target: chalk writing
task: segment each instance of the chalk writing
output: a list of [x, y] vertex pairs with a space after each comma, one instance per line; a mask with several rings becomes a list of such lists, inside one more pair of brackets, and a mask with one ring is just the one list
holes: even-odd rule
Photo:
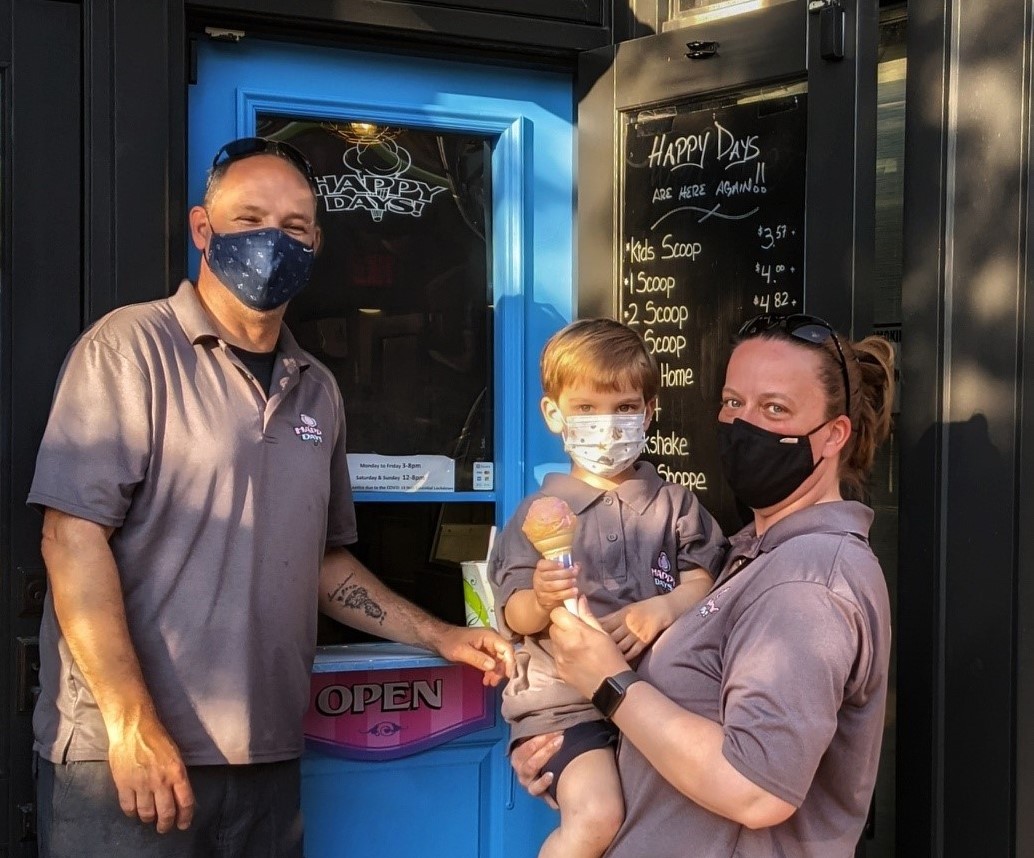
[[640, 333], [659, 365], [664, 408], [658, 408], [645, 453], [665, 479], [708, 494], [707, 504], [724, 526], [736, 528], [741, 523], [730, 491], [722, 479], [714, 424], [732, 333], [749, 317], [759, 312], [798, 312], [803, 306], [804, 244], [803, 240], [806, 133], [805, 94], [713, 106], [667, 105], [661, 131], [655, 109], [630, 118], [623, 139], [621, 223], [622, 248], [617, 315]]

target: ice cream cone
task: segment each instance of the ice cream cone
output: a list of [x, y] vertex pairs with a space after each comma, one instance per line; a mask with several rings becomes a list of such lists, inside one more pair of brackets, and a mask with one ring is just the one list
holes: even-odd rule
[[[569, 568], [574, 565], [571, 553], [577, 521], [577, 517], [562, 499], [547, 496], [534, 500], [529, 508], [521, 528], [535, 548], [544, 558], [560, 562], [563, 566]], [[576, 601], [568, 598], [565, 602], [565, 607], [572, 612], [576, 612]]]

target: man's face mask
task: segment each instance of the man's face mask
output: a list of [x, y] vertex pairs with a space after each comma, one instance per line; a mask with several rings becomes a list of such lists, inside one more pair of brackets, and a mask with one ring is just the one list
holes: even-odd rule
[[264, 311], [278, 308], [296, 296], [308, 284], [315, 256], [315, 250], [277, 228], [264, 228], [234, 233], [212, 233], [206, 254], [207, 265], [217, 279], [243, 303], [254, 309]]
[[574, 415], [563, 418], [564, 428], [562, 433], [565, 451], [569, 454], [574, 462], [587, 472], [609, 478], [621, 473], [633, 464], [646, 446], [645, 413], [626, 413], [622, 414], [606, 414]]

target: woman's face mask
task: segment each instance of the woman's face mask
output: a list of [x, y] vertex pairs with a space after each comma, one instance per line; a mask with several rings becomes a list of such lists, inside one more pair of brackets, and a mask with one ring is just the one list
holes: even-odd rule
[[564, 449], [578, 466], [587, 472], [606, 478], [616, 476], [630, 467], [641, 454], [646, 444], [646, 413], [636, 413], [572, 415], [563, 418], [563, 429]]
[[824, 422], [808, 433], [798, 436], [771, 432], [739, 418], [730, 422], [718, 422], [719, 453], [725, 477], [736, 497], [752, 509], [766, 509], [784, 500], [800, 487], [815, 470], [822, 460], [814, 461], [809, 437], [825, 426], [828, 421]]

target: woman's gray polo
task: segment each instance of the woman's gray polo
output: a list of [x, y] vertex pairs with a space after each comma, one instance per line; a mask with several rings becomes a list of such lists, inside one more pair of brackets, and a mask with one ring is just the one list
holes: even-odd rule
[[[160, 718], [189, 765], [277, 761], [299, 756], [316, 634], [318, 572], [325, 548], [355, 542], [356, 532], [346, 457], [343, 402], [332, 374], [299, 347], [286, 327], [282, 328], [269, 398], [215, 330], [189, 282], [184, 282], [173, 298], [117, 309], [84, 333], [65, 359], [28, 501], [115, 528], [110, 544], [119, 568], [130, 634]], [[41, 694], [34, 719], [37, 750], [53, 762], [107, 759], [106, 732], [92, 696], [63, 639], [48, 594], [41, 631]]]
[[[724, 559], [726, 542], [716, 522], [688, 489], [662, 480], [652, 465], [642, 460], [635, 465], [635, 476], [607, 492], [568, 475], [550, 474], [545, 479], [541, 491], [524, 499], [495, 542], [488, 573], [495, 593], [499, 621], [504, 634], [516, 637], [505, 626], [502, 608], [515, 591], [531, 589], [534, 569], [540, 556], [521, 529], [529, 504], [545, 495], [562, 498], [578, 517], [572, 557], [582, 567], [578, 585], [595, 615], [602, 616], [634, 602], [669, 592], [679, 583], [679, 572], [699, 566], [715, 573]], [[525, 637], [523, 648], [517, 652], [518, 675], [504, 688], [502, 712], [511, 725], [511, 742], [601, 718], [600, 714], [579, 692], [557, 679], [548, 632]]]
[[608, 858], [638, 858], [644, 855], [692, 855], [701, 858], [850, 858], [861, 833], [876, 777], [884, 721], [891, 633], [888, 595], [882, 571], [866, 540], [873, 512], [855, 501], [817, 504], [790, 515], [757, 539], [751, 526], [732, 538], [727, 566], [707, 598], [660, 636], [639, 667], [640, 674], [677, 704], [723, 726], [723, 757], [749, 780], [798, 808], [787, 822], [755, 831], [707, 811], [676, 791], [628, 741], [620, 742], [618, 760], [626, 806], [626, 820], [607, 854]]

